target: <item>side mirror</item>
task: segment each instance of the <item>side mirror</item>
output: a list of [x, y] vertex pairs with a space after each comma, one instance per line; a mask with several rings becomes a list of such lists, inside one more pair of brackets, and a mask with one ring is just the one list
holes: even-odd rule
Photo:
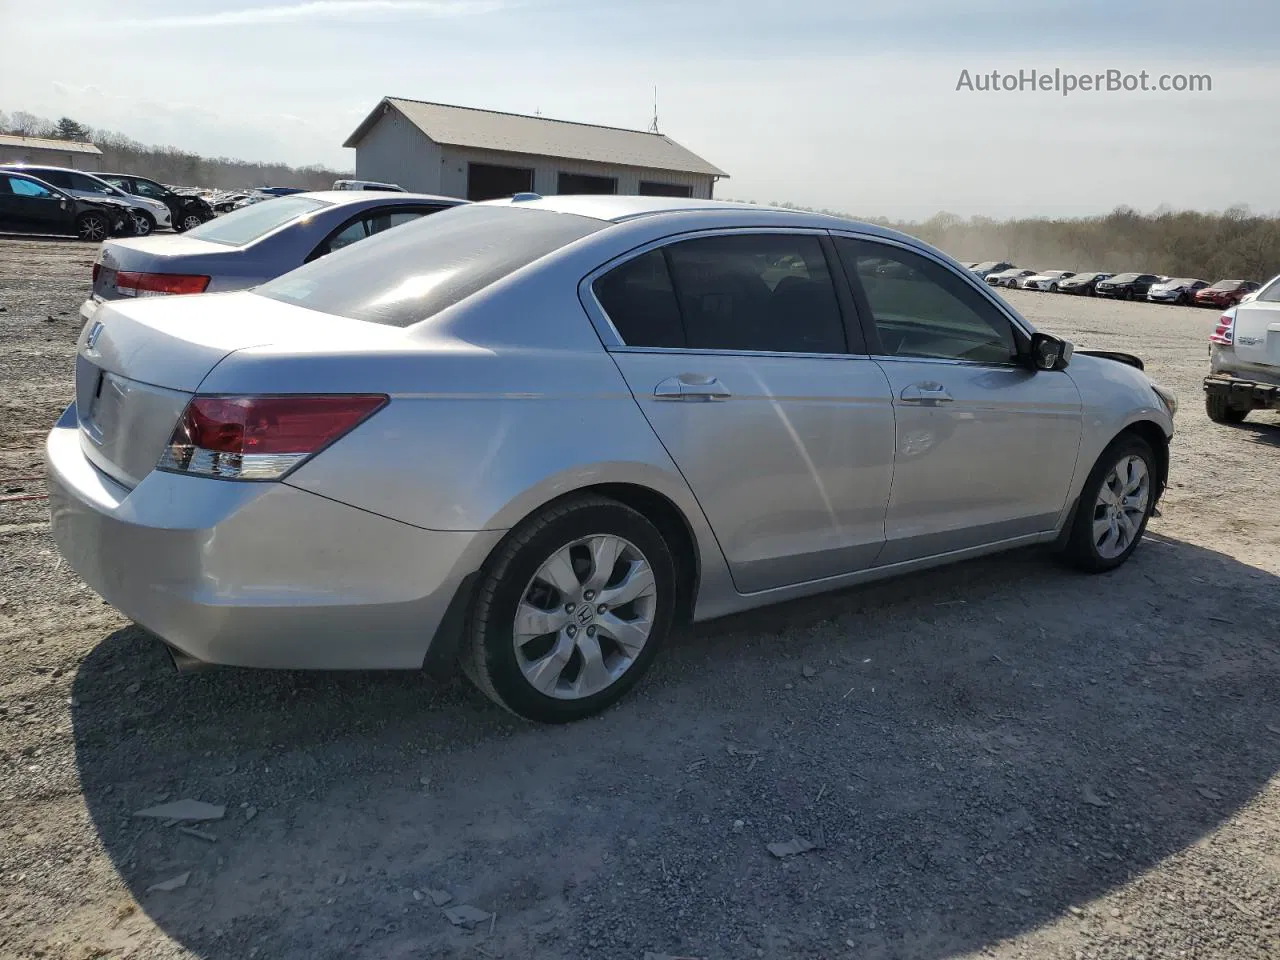
[[1073, 344], [1069, 341], [1046, 334], [1037, 332], [1032, 336], [1029, 359], [1031, 366], [1037, 370], [1061, 370], [1067, 367], [1074, 349]]

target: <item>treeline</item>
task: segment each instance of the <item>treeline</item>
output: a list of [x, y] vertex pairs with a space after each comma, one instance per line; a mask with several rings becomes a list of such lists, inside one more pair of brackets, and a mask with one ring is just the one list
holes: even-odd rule
[[117, 172], [125, 172], [180, 186], [209, 187], [235, 190], [264, 185], [298, 187], [308, 189], [328, 189], [335, 179], [352, 176], [350, 172], [332, 170], [320, 165], [294, 167], [281, 163], [255, 162], [223, 157], [209, 158], [170, 146], [145, 145], [115, 131], [91, 128], [65, 116], [56, 122], [22, 111], [10, 114], [0, 111], [0, 133], [92, 142], [103, 152], [102, 169]]
[[[880, 218], [855, 218], [901, 230], [936, 246], [962, 261], [1006, 260], [1024, 266], [1041, 269], [1124, 271], [1150, 272], [1175, 277], [1196, 277], [1212, 282], [1221, 279], [1246, 279], [1264, 281], [1280, 273], [1280, 218], [1252, 215], [1245, 208], [1231, 208], [1223, 212], [1161, 211], [1146, 214], [1122, 206], [1107, 215], [1064, 219], [1035, 218], [998, 221], [984, 217], [963, 218], [944, 212], [922, 222], [895, 222]], [[782, 203], [773, 206], [845, 216], [849, 214]]]

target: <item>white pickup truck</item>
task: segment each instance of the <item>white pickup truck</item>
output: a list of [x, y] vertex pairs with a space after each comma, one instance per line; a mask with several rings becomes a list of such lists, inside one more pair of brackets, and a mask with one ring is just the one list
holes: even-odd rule
[[1254, 410], [1280, 409], [1280, 275], [1267, 283], [1255, 294], [1223, 312], [1210, 339], [1210, 373], [1204, 382], [1207, 415], [1213, 422], [1239, 424]]

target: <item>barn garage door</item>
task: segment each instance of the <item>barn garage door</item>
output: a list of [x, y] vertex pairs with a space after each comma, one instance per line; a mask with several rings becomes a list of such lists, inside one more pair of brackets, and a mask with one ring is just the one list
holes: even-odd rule
[[558, 176], [558, 182], [557, 193], [562, 195], [567, 194], [604, 194], [611, 195], [617, 193], [617, 179], [612, 177], [595, 176], [582, 174], [561, 172]]
[[477, 163], [468, 163], [468, 176], [467, 199], [471, 201], [479, 201], [507, 197], [517, 193], [532, 191], [534, 173], [532, 169]]
[[644, 196], [691, 197], [692, 191], [691, 186], [651, 181], [641, 181], [639, 185], [639, 194]]

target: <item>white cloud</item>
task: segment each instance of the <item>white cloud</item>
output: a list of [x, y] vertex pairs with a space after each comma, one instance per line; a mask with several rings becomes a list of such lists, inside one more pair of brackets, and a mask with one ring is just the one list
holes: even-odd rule
[[268, 25], [324, 20], [350, 21], [383, 19], [394, 17], [442, 18], [492, 13], [504, 7], [502, 0], [308, 0], [299, 3], [248, 8], [215, 12], [118, 21], [122, 26], [167, 28]]

